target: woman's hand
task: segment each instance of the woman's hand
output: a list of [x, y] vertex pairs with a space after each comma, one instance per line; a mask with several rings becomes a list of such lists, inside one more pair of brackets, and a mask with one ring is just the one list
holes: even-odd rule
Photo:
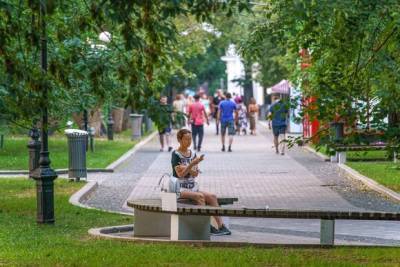
[[191, 169], [190, 171], [190, 175], [193, 177], [197, 177], [199, 175], [199, 171], [197, 167], [196, 165], [196, 167]]
[[200, 162], [204, 160], [204, 155], [199, 156], [201, 157], [197, 157], [197, 156], [193, 159], [189, 165], [186, 165], [180, 164], [174, 168], [179, 178], [182, 178], [188, 174], [192, 174], [190, 175], [194, 177], [198, 176], [199, 171], [198, 170], [197, 166]]
[[178, 178], [180, 178], [184, 177], [184, 174], [186, 170], [187, 166], [186, 166], [182, 164], [181, 164], [177, 166], [176, 165], [175, 170], [178, 176]]
[[191, 163], [194, 165], [198, 165], [200, 162], [204, 160], [204, 154], [199, 157], [196, 156], [192, 161]]

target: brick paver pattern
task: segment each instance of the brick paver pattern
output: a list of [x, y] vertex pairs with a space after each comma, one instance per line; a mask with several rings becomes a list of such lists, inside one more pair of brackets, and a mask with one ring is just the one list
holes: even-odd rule
[[[212, 192], [222, 197], [238, 197], [240, 201], [236, 205], [248, 207], [314, 210], [365, 210], [400, 211], [400, 205], [390, 201], [371, 191], [365, 190], [363, 186], [339, 175], [335, 164], [327, 163], [314, 155], [299, 148], [289, 150], [285, 156], [275, 155], [270, 131], [258, 124], [258, 136], [235, 136], [232, 153], [221, 152], [220, 137], [214, 134], [215, 127], [212, 125], [206, 128], [203, 150], [200, 154], [205, 154], [205, 159], [200, 166], [202, 172], [198, 178], [201, 190]], [[134, 212], [125, 205], [127, 199], [159, 198], [160, 189], [158, 182], [163, 173], [171, 173], [171, 153], [159, 152], [158, 137], [154, 139], [119, 166], [113, 174], [90, 174], [89, 178], [100, 182], [99, 187], [86, 202], [89, 206], [115, 211]], [[218, 241], [236, 241], [262, 243], [319, 243], [319, 220], [260, 219], [256, 218], [230, 218], [230, 227], [233, 232], [232, 236], [215, 237], [211, 239]], [[341, 244], [372, 244], [400, 246], [400, 222], [336, 220], [336, 243]], [[178, 146], [174, 135], [174, 148]]]
[[[265, 208], [264, 207], [284, 209], [329, 210], [358, 210], [362, 209], [352, 205], [290, 156], [290, 151], [284, 156], [276, 155], [273, 147], [271, 135], [264, 129], [260, 127], [258, 135], [235, 136], [232, 153], [226, 152], [221, 152], [220, 136], [214, 134], [214, 128], [210, 126], [206, 130], [203, 151], [197, 154], [205, 153], [205, 159], [200, 166], [202, 172], [198, 178], [200, 189], [214, 193], [222, 197], [238, 197], [240, 201], [236, 204], [247, 207]], [[131, 194], [129, 199], [158, 198], [160, 190], [157, 185], [163, 173], [171, 172], [171, 154], [166, 152], [159, 155], [140, 180]]]

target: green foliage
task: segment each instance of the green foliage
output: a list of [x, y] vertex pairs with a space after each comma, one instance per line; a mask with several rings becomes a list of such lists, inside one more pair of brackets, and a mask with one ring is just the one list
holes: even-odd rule
[[[247, 9], [248, 1], [231, 0], [222, 2], [218, 1], [103, 1], [87, 0], [75, 2], [55, 1], [14, 1], [0, 4], [0, 114], [9, 121], [21, 121], [27, 126], [39, 118], [40, 107], [48, 107], [52, 116], [56, 119], [72, 112], [96, 107], [108, 102], [117, 105], [131, 106], [134, 110], [140, 110], [147, 104], [149, 98], [158, 98], [160, 93], [168, 83], [171, 76], [183, 71], [182, 52], [175, 18], [192, 16], [201, 22], [209, 20], [213, 12], [222, 11], [229, 16], [236, 10]], [[43, 72], [40, 67], [40, 52], [44, 49], [42, 40], [47, 39], [48, 72]], [[98, 34], [106, 30], [112, 33], [112, 38], [106, 49], [99, 49]], [[48, 12], [44, 17], [40, 15], [40, 5]], [[47, 96], [41, 95], [45, 86], [50, 90]]]
[[[20, 120], [26, 125], [30, 125], [33, 121], [38, 119], [40, 114], [40, 107], [49, 106], [54, 116], [61, 115], [65, 110], [60, 111], [59, 107], [62, 96], [67, 94], [67, 90], [71, 86], [68, 79], [70, 73], [74, 73], [74, 66], [79, 58], [78, 53], [72, 53], [76, 50], [77, 42], [75, 36], [79, 36], [82, 30], [89, 31], [80, 25], [85, 21], [78, 21], [74, 15], [82, 12], [82, 6], [67, 2], [57, 3], [52, 1], [44, 2], [10, 1], [9, 5], [4, 5], [0, 7], [0, 63], [0, 112], [7, 120], [16, 121]], [[42, 33], [42, 37], [47, 39], [47, 45], [48, 73], [43, 73], [40, 67], [41, 37], [43, 25], [46, 25], [46, 37]], [[47, 16], [40, 16], [39, 4], [46, 5], [47, 11]], [[51, 93], [44, 100], [42, 95], [43, 87], [49, 88]], [[65, 105], [66, 109], [70, 105]]]
[[223, 78], [226, 80], [226, 67], [224, 62], [220, 59], [225, 53], [225, 42], [215, 39], [209, 45], [206, 49], [204, 53], [199, 53], [188, 59], [184, 67], [186, 71], [196, 74], [193, 78], [189, 80], [188, 87], [195, 88], [200, 85], [206, 82], [208, 83], [211, 92], [213, 92], [220, 87], [220, 79]]
[[338, 247], [330, 249], [306, 248], [287, 248], [281, 247], [264, 249], [252, 247], [234, 248], [202, 247], [168, 244], [140, 244], [133, 242], [100, 239], [89, 236], [88, 229], [97, 227], [132, 224], [133, 217], [92, 210], [84, 209], [71, 205], [68, 201], [71, 194], [83, 186], [83, 183], [72, 183], [59, 179], [55, 181], [55, 197], [56, 225], [39, 225], [35, 223], [35, 186], [33, 181], [25, 179], [2, 179], [0, 181], [0, 247], [0, 262], [5, 265], [30, 266], [34, 265], [49, 266], [59, 265], [64, 266], [160, 266], [169, 265], [190, 266], [194, 264], [208, 266], [357, 266], [382, 266], [399, 265], [399, 248], [351, 247]]
[[[272, 59], [260, 64], [268, 69], [261, 72], [267, 74], [271, 72], [280, 75], [288, 71], [294, 84], [301, 87], [305, 97], [314, 96], [316, 100], [315, 104], [303, 107], [303, 114], [319, 120], [323, 128], [333, 121], [340, 121], [368, 132], [374, 129], [393, 133], [385, 135], [387, 142], [398, 143], [400, 118], [399, 113], [400, 94], [398, 76], [400, 60], [399, 53], [399, 32], [400, 18], [398, 1], [374, 1], [370, 0], [356, 1], [286, 1], [274, 0], [265, 2], [265, 6], [252, 8], [258, 17], [264, 20], [256, 26], [243, 46], [246, 51], [253, 51], [256, 57], [261, 63], [264, 55], [272, 55]], [[300, 57], [296, 55], [301, 48], [307, 49], [311, 55], [311, 66], [300, 71]], [[289, 66], [282, 61], [283, 57], [292, 66]], [[322, 129], [321, 134], [329, 133]], [[274, 75], [269, 74], [273, 81]], [[277, 72], [272, 66], [277, 66]], [[270, 52], [263, 52], [264, 48]]]
[[356, 170], [362, 174], [395, 191], [400, 193], [400, 172], [398, 164], [390, 162], [348, 162], [347, 165]]

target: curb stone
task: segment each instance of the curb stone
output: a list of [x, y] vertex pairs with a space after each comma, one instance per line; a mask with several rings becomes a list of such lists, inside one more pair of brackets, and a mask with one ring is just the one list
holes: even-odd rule
[[131, 149], [124, 154], [118, 159], [106, 167], [106, 169], [111, 169], [113, 170], [122, 163], [128, 158], [137, 152], [140, 148], [146, 144], [152, 139], [154, 138], [154, 137], [157, 133], [157, 131], [155, 131], [138, 143]]
[[69, 200], [70, 203], [76, 206], [85, 207], [85, 208], [88, 207], [80, 202], [88, 198], [89, 195], [98, 188], [98, 182], [96, 181], [89, 181], [79, 190], [72, 195]]
[[353, 179], [360, 181], [364, 184], [371, 189], [392, 199], [396, 201], [400, 202], [400, 194], [380, 184], [372, 179], [365, 176], [359, 173], [359, 172], [344, 164], [338, 164], [339, 169], [340, 167], [340, 172], [350, 178]]
[[[131, 234], [134, 229], [133, 223], [128, 225], [124, 225], [110, 226], [98, 228], [92, 228], [88, 230], [88, 234], [97, 238], [109, 240], [117, 240], [138, 243], [147, 243], [174, 244], [204, 247], [248, 247], [271, 248], [333, 248], [329, 245], [323, 245], [316, 243], [269, 243], [245, 241], [219, 240], [183, 240], [173, 241], [164, 237], [136, 237]], [[332, 247], [357, 248], [376, 247], [378, 246], [367, 244], [353, 244], [337, 243]], [[397, 246], [392, 246], [383, 246], [386, 248], [397, 248]]]
[[[134, 214], [132, 213], [115, 211], [103, 209], [95, 208], [88, 205], [82, 203], [82, 201], [86, 200], [89, 196], [92, 193], [96, 190], [101, 182], [94, 181], [90, 181], [83, 187], [71, 196], [69, 200], [70, 203], [76, 206], [89, 209], [93, 209], [107, 212], [132, 216]], [[112, 169], [112, 170], [122, 163], [128, 158], [138, 151], [138, 150], [152, 139], [158, 133], [155, 131], [137, 144], [131, 149], [124, 154], [118, 159], [109, 165], [108, 165], [106, 169]]]
[[97, 208], [92, 207], [88, 205], [82, 203], [82, 201], [86, 200], [90, 195], [92, 193], [98, 188], [99, 184], [97, 181], [91, 181], [86, 184], [86, 185], [76, 192], [70, 197], [69, 201], [72, 205], [77, 206], [83, 208], [97, 210], [110, 213], [126, 215], [133, 216], [133, 213], [129, 213], [116, 211], [109, 210]]
[[321, 158], [322, 160], [326, 161], [330, 161], [330, 158], [327, 156], [318, 151], [317, 151], [313, 148], [309, 146], [302, 146], [303, 149], [309, 152], [313, 153], [317, 156]]
[[[351, 179], [357, 180], [361, 182], [365, 185], [372, 190], [377, 192], [383, 195], [396, 201], [400, 201], [400, 194], [380, 184], [372, 179], [365, 176], [359, 173], [359, 172], [344, 164], [340, 164], [338, 163], [337, 165], [341, 174]], [[304, 149], [324, 159], [325, 161], [329, 161], [329, 158], [321, 153], [310, 147], [306, 146], [305, 145]]]

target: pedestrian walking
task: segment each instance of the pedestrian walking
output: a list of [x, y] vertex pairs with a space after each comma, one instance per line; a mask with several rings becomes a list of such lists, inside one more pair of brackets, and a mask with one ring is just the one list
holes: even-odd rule
[[162, 126], [160, 126], [158, 130], [159, 132], [159, 137], [161, 148], [160, 147], [160, 152], [164, 151], [165, 142], [166, 144], [169, 152], [173, 150], [172, 149], [170, 137], [172, 130], [172, 109], [168, 104], [168, 99], [165, 95], [160, 98], [160, 105], [165, 106], [165, 113], [162, 114]]
[[229, 143], [228, 152], [232, 152], [232, 149], [231, 149], [233, 141], [233, 136], [235, 135], [234, 120], [234, 115], [233, 115], [235, 112], [235, 118], [237, 121], [238, 117], [238, 112], [236, 108], [236, 104], [231, 100], [232, 97], [230, 93], [226, 93], [226, 99], [220, 102], [218, 110], [217, 121], [220, 121], [221, 125], [221, 137], [222, 149], [221, 149], [224, 153], [225, 149], [225, 137], [226, 131], [228, 128]]
[[255, 98], [251, 97], [250, 102], [248, 110], [250, 125], [250, 134], [252, 135], [256, 135], [256, 122], [259, 110], [259, 107], [256, 102]]
[[207, 94], [203, 92], [200, 97], [200, 102], [204, 105], [205, 111], [207, 115], [207, 117], [209, 116], [210, 112], [210, 104]]
[[[185, 103], [186, 103], [185, 109], [186, 107], [186, 112], [188, 113], [190, 105], [193, 103], [194, 103], [194, 99], [193, 96], [189, 95], [188, 94], [188, 98], [187, 96]], [[187, 121], [187, 125], [189, 128], [191, 124], [190, 123], [190, 118], [189, 117]]]
[[243, 100], [239, 99], [236, 108], [237, 106], [238, 116], [238, 124], [237, 131], [240, 136], [242, 133], [246, 135], [247, 133], [248, 122], [247, 117], [247, 111], [246, 107], [242, 101]]
[[[235, 95], [235, 93], [233, 98], [232, 98], [235, 103], [237, 108], [238, 114], [240, 114], [240, 110], [242, 106], [241, 107], [242, 99], [239, 95]], [[234, 124], [236, 132], [237, 133], [240, 135], [240, 124], [239, 126], [240, 116], [239, 119], [235, 120], [235, 124]]]
[[216, 91], [216, 95], [213, 99], [212, 105], [213, 115], [213, 116], [215, 120], [216, 128], [216, 135], [220, 134], [219, 133], [219, 129], [220, 123], [218, 119], [217, 119], [219, 107], [220, 102], [225, 98], [221, 89], [219, 89]]
[[209, 126], [209, 122], [204, 105], [200, 102], [200, 97], [197, 93], [194, 97], [195, 102], [193, 103], [189, 106], [188, 115], [189, 118], [191, 123], [192, 132], [193, 146], [195, 150], [200, 151], [201, 151], [201, 147], [203, 139], [204, 133], [204, 118], [206, 121]]
[[185, 126], [185, 119], [184, 115], [185, 111], [185, 102], [182, 95], [181, 94], [177, 94], [175, 99], [173, 103], [174, 117], [174, 126], [178, 129], [183, 128], [181, 127]]
[[[274, 103], [270, 106], [269, 111], [272, 122], [272, 127], [274, 138], [274, 142], [276, 153], [277, 154], [285, 155], [285, 143], [284, 141], [286, 137], [287, 118], [288, 114], [288, 106], [276, 95], [273, 99]], [[281, 143], [281, 149], [278, 148]]]

